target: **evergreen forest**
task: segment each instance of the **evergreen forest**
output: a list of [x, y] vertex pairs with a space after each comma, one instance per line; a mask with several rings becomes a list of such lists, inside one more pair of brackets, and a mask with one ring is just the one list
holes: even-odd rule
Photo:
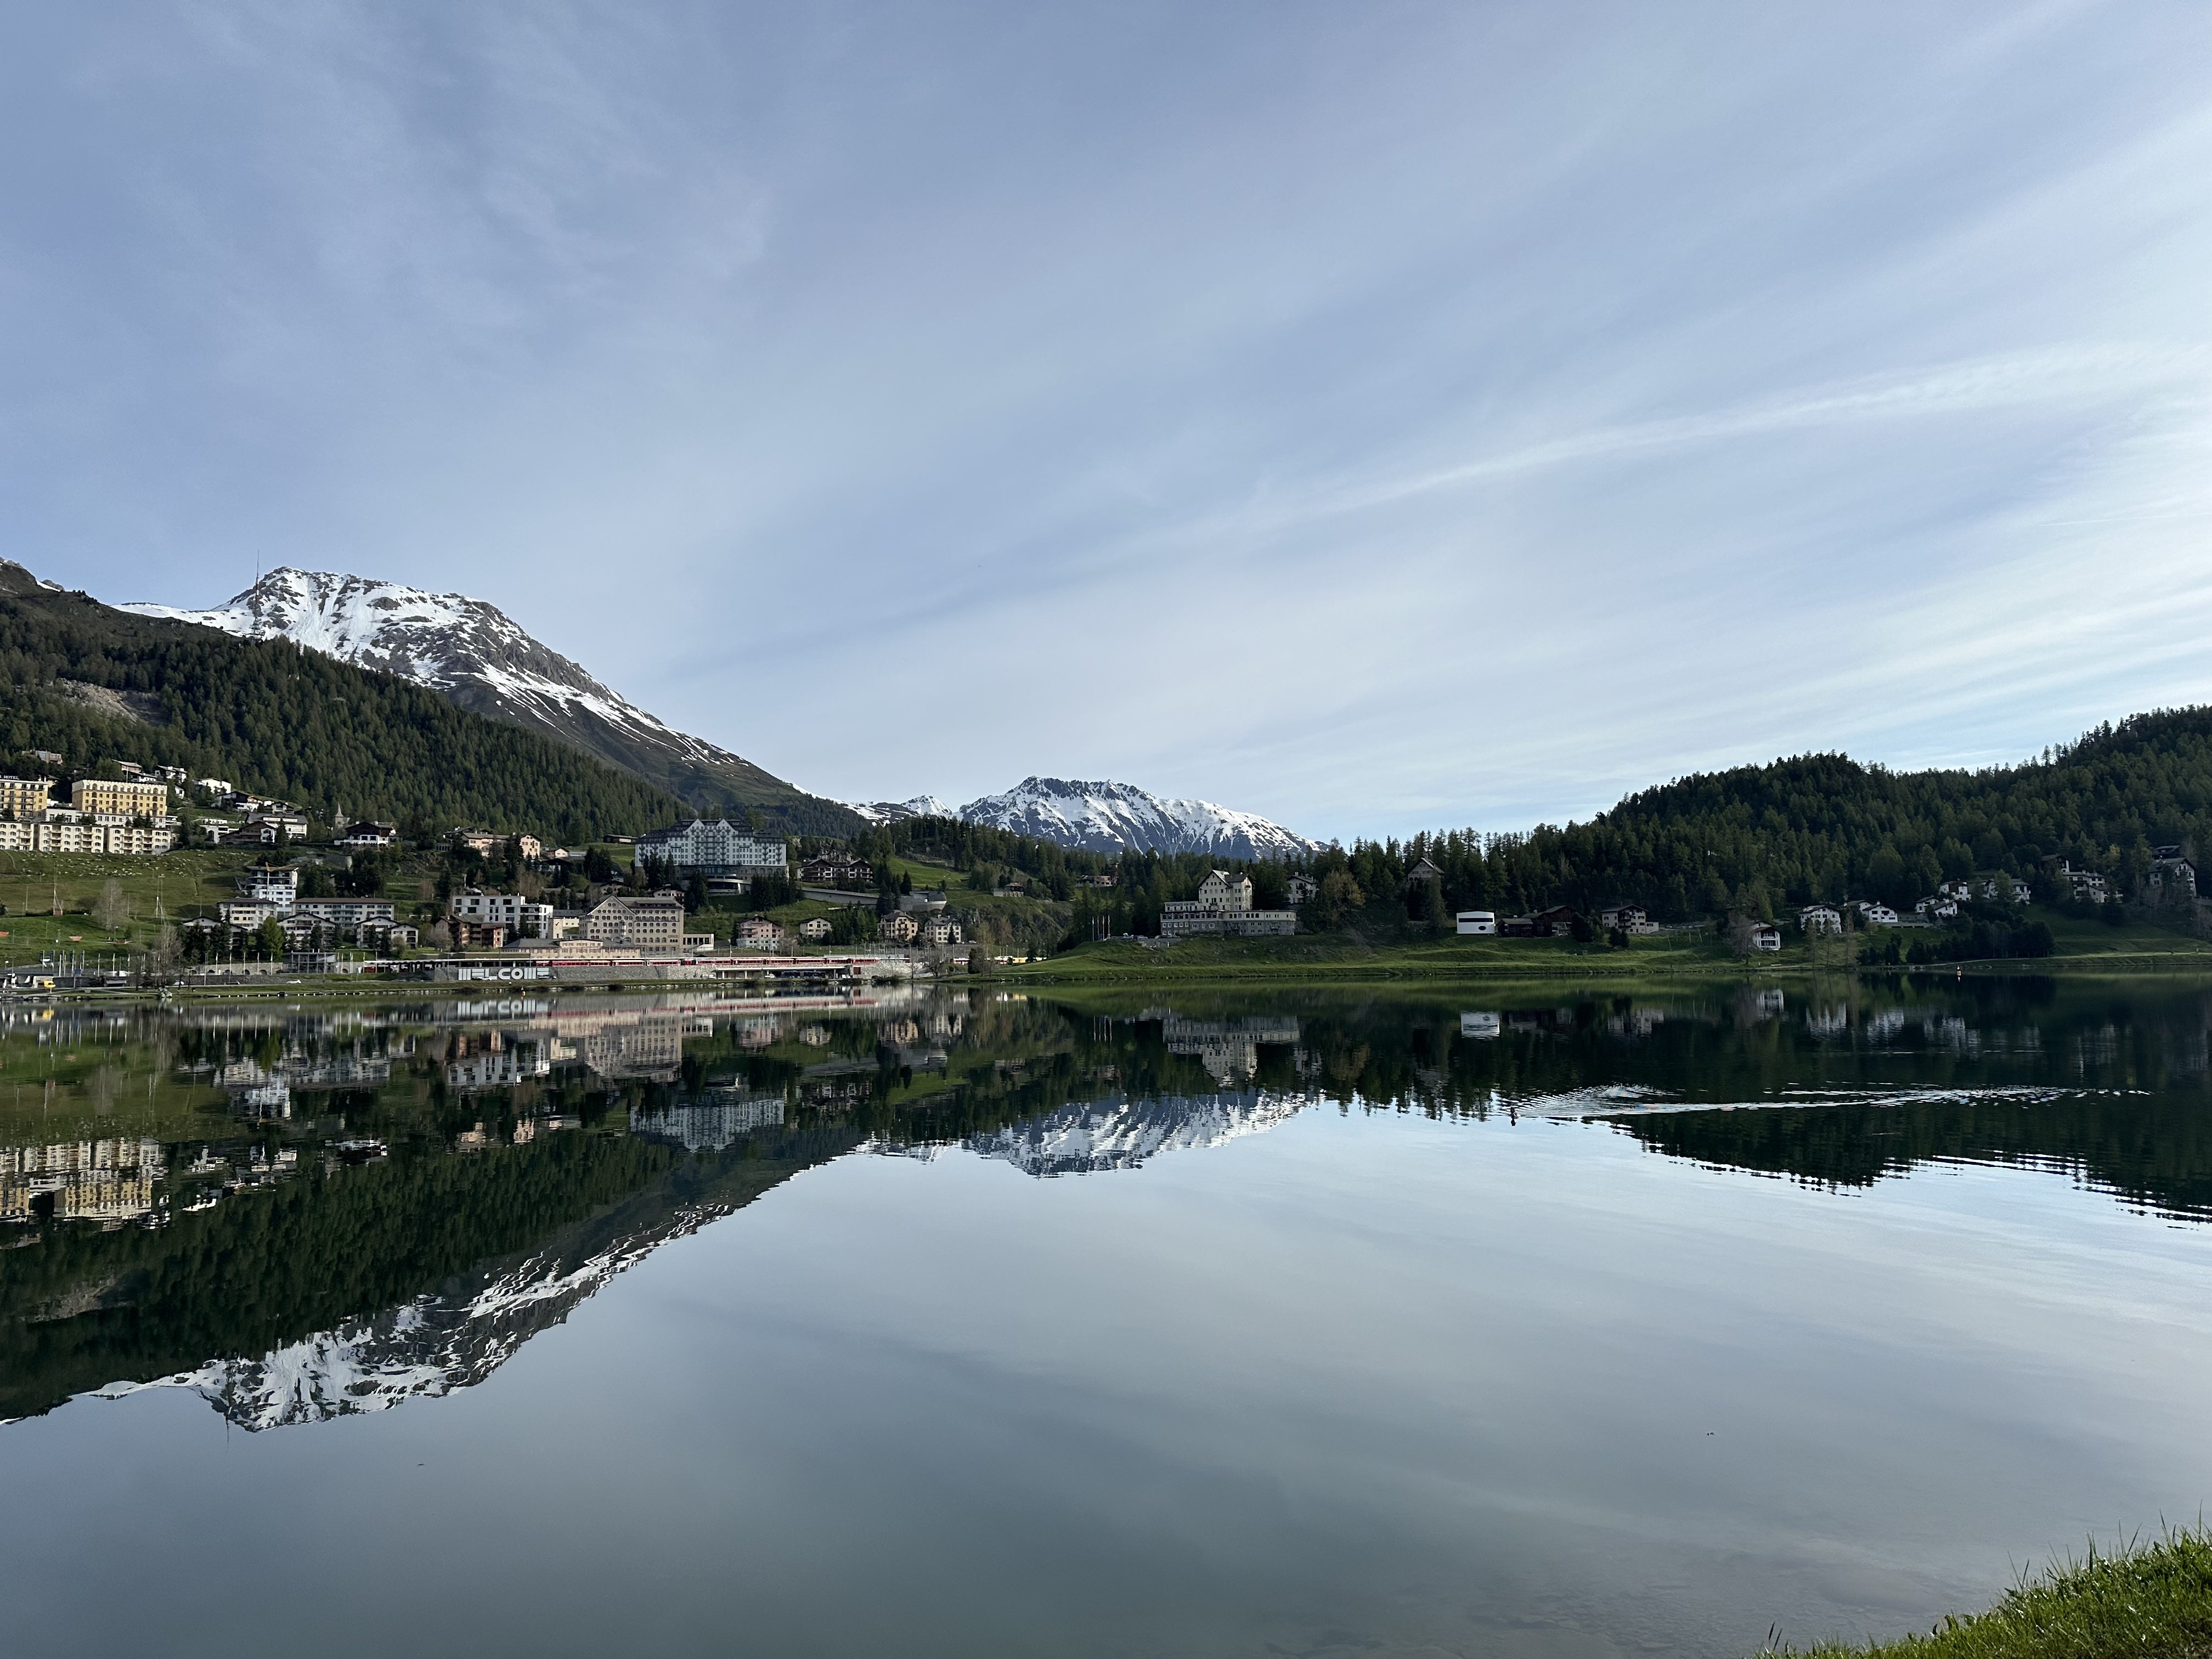
[[94, 775], [116, 760], [178, 767], [295, 804], [317, 817], [375, 817], [440, 831], [464, 823], [573, 843], [643, 830], [686, 815], [673, 796], [554, 741], [467, 712], [412, 682], [350, 665], [284, 641], [246, 641], [198, 627], [115, 611], [83, 594], [50, 590], [18, 566], [0, 566], [0, 763], [21, 770], [27, 750], [58, 751], [69, 775]]
[[1862, 764], [1841, 755], [1810, 755], [1688, 777], [1634, 793], [1589, 821], [1508, 834], [1450, 831], [1329, 850], [1312, 862], [1317, 877], [1340, 872], [1365, 899], [1399, 893], [1408, 871], [1424, 857], [1441, 870], [1442, 907], [1523, 913], [1561, 903], [1585, 912], [1618, 902], [1642, 903], [1659, 920], [1686, 921], [1735, 911], [1767, 919], [1811, 902], [1869, 898], [1907, 908], [1947, 879], [2002, 872], [2028, 884], [2039, 901], [2062, 898], [2057, 862], [2105, 873], [2118, 896], [2144, 897], [2155, 847], [2180, 845], [2191, 856], [2212, 842], [2212, 707], [2136, 714], [2018, 766], [1904, 772]]

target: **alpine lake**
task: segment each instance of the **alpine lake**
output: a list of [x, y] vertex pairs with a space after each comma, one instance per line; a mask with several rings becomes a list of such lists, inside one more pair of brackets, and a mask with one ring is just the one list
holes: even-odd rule
[[2212, 987], [1941, 977], [1633, 995], [1562, 988], [1046, 997], [978, 990], [791, 1000], [564, 994], [407, 1003], [10, 1004], [0, 1012], [0, 1579], [14, 1653], [230, 1655], [282, 1646], [327, 1655], [1750, 1655], [1768, 1641], [1893, 1636], [1986, 1604], [2027, 1566], [2201, 1516], [2212, 1480]]

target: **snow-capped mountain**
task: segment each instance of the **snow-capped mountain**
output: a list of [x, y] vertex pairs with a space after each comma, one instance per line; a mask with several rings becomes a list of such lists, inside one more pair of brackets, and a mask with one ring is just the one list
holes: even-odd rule
[[969, 1151], [1004, 1159], [1039, 1177], [1134, 1168], [1158, 1152], [1211, 1147], [1244, 1135], [1263, 1133], [1285, 1121], [1313, 1101], [1309, 1096], [1253, 1090], [1199, 1097], [1169, 1097], [1135, 1100], [1118, 1097], [1073, 1105], [1048, 1115], [967, 1140]]
[[384, 1411], [416, 1398], [435, 1398], [483, 1382], [533, 1336], [556, 1325], [615, 1277], [665, 1244], [734, 1212], [743, 1202], [718, 1198], [656, 1210], [627, 1228], [586, 1222], [532, 1251], [482, 1264], [431, 1293], [301, 1339], [255, 1358], [217, 1358], [195, 1369], [143, 1382], [122, 1382], [93, 1392], [99, 1397], [115, 1400], [148, 1389], [179, 1388], [196, 1392], [240, 1427], [256, 1431]]
[[287, 568], [271, 571], [222, 607], [198, 611], [137, 603], [117, 607], [134, 613], [213, 627], [245, 638], [287, 638], [348, 662], [394, 674], [432, 688], [465, 709], [552, 737], [666, 789], [702, 810], [758, 807], [798, 830], [839, 834], [853, 823], [843, 807], [806, 794], [726, 750], [668, 726], [537, 640], [487, 601], [356, 576]]
[[1128, 849], [1171, 853], [1194, 853], [1230, 859], [1267, 859], [1303, 855], [1319, 850], [1321, 845], [1263, 817], [1198, 799], [1163, 799], [1135, 787], [1112, 781], [1083, 781], [1032, 776], [1011, 790], [971, 801], [958, 810], [959, 818], [1069, 847], [1106, 854]]
[[902, 802], [848, 803], [849, 809], [871, 823], [883, 823], [915, 817], [958, 817], [958, 810], [933, 795], [923, 794]]

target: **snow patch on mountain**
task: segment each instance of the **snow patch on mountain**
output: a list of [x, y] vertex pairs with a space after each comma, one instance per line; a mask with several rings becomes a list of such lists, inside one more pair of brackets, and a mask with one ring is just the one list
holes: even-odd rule
[[923, 794], [902, 802], [845, 803], [850, 810], [872, 823], [880, 824], [916, 817], [959, 817], [959, 811], [934, 795]]
[[579, 1261], [554, 1248], [535, 1253], [507, 1270], [480, 1273], [473, 1285], [450, 1294], [427, 1295], [275, 1349], [259, 1357], [215, 1358], [193, 1370], [143, 1382], [119, 1382], [93, 1392], [97, 1398], [118, 1399], [149, 1389], [183, 1389], [198, 1395], [241, 1428], [257, 1431], [382, 1412], [416, 1399], [440, 1397], [483, 1381], [535, 1334], [558, 1323], [611, 1279], [660, 1246], [731, 1212], [732, 1204], [711, 1204], [680, 1209], [659, 1225], [617, 1242]]
[[1115, 1097], [1068, 1107], [1046, 1116], [967, 1140], [967, 1148], [983, 1156], [999, 1158], [1038, 1177], [1135, 1168], [1159, 1152], [1205, 1148], [1275, 1128], [1316, 1100], [1312, 1096], [1253, 1090], [1198, 1097], [1165, 1097], [1139, 1100]]
[[1107, 854], [1127, 849], [1170, 853], [1193, 853], [1228, 859], [1277, 859], [1305, 855], [1320, 850], [1322, 845], [1259, 816], [1198, 799], [1160, 798], [1135, 787], [1109, 781], [1086, 781], [1031, 776], [1009, 792], [981, 798], [960, 808], [957, 816], [965, 820], [1073, 848]]
[[[767, 777], [739, 756], [668, 726], [597, 680], [576, 663], [546, 647], [491, 604], [457, 593], [440, 593], [356, 575], [284, 568], [269, 573], [222, 607], [197, 611], [137, 602], [117, 607], [137, 614], [211, 627], [246, 639], [285, 639], [357, 665], [394, 674], [438, 691], [463, 708], [555, 737], [647, 777], [698, 768], [711, 773], [738, 769]], [[634, 763], [647, 754], [655, 758], [649, 767]]]
[[549, 714], [583, 712], [661, 743], [690, 748], [706, 757], [723, 752], [669, 727], [592, 678], [581, 666], [545, 647], [489, 602], [357, 576], [284, 568], [270, 572], [223, 606], [201, 611], [136, 602], [117, 607], [134, 613], [209, 626], [246, 638], [289, 638], [315, 651], [450, 693], [472, 682], [508, 703], [540, 706]]

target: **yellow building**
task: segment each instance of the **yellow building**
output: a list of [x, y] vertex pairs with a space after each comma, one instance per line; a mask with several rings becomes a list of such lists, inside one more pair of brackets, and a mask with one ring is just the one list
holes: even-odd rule
[[159, 781], [80, 779], [72, 785], [71, 805], [78, 812], [155, 817], [166, 816], [168, 805], [167, 786]]
[[0, 777], [0, 813], [27, 813], [45, 811], [51, 804], [52, 779], [28, 779], [6, 775]]

